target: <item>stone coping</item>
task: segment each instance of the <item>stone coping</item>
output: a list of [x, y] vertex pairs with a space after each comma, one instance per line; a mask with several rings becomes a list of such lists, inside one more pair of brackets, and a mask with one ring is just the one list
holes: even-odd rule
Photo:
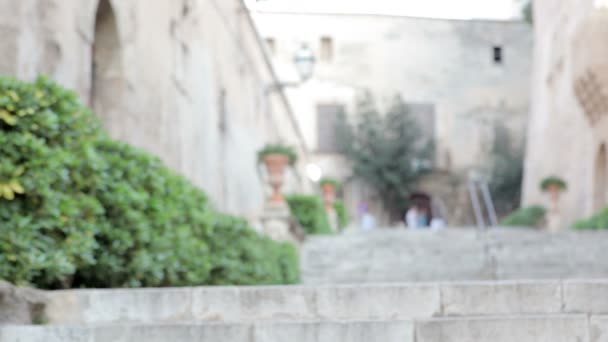
[[154, 289], [69, 290], [46, 292], [49, 300], [45, 310], [51, 324], [74, 324], [172, 322], [186, 321], [219, 322], [297, 320], [370, 320], [466, 317], [486, 316], [583, 314], [596, 315], [608, 315], [608, 279], [546, 280], [453, 282], [430, 283], [296, 286], [239, 287], [197, 287]]

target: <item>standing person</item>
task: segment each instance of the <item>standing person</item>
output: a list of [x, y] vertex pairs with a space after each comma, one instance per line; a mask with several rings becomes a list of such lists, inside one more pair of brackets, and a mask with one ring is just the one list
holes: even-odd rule
[[407, 212], [405, 216], [405, 219], [407, 227], [413, 229], [418, 228], [419, 223], [418, 218], [419, 214], [417, 205], [413, 205]]
[[368, 207], [366, 202], [362, 202], [359, 206], [359, 212], [361, 216], [361, 228], [363, 231], [367, 231], [371, 230], [375, 228], [375, 220], [373, 216], [369, 213]]
[[418, 207], [417, 226], [419, 228], [424, 228], [428, 226], [429, 215], [430, 217], [429, 211], [426, 206], [420, 206]]

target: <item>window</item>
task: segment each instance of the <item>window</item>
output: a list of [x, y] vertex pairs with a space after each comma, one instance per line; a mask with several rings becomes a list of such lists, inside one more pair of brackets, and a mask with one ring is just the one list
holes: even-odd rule
[[267, 38], [265, 39], [268, 50], [272, 56], [276, 54], [276, 43], [274, 38]]
[[333, 39], [330, 37], [322, 37], [321, 40], [320, 51], [320, 55], [321, 61], [326, 62], [331, 62], [333, 59]]
[[502, 64], [503, 62], [503, 51], [501, 46], [494, 46], [493, 49], [493, 59], [495, 64]]
[[340, 151], [336, 137], [336, 127], [341, 114], [344, 113], [344, 106], [336, 104], [329, 104], [325, 105], [317, 105], [317, 125], [318, 143], [317, 150], [321, 153], [339, 153]]

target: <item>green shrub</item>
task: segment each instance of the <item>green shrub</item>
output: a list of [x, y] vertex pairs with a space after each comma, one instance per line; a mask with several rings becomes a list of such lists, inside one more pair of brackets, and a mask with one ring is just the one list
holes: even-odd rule
[[546, 211], [544, 207], [540, 206], [531, 206], [527, 207], [518, 209], [503, 219], [500, 224], [504, 226], [536, 227], [541, 224], [544, 218]]
[[296, 282], [298, 277], [297, 256], [291, 247], [271, 241], [248, 228], [244, 221], [211, 211], [205, 194], [185, 179], [165, 167], [159, 159], [126, 144], [110, 140], [90, 111], [79, 102], [76, 95], [43, 78], [32, 84], [0, 77], [0, 182], [2, 194], [0, 204], [0, 278], [19, 284], [29, 284], [44, 288], [74, 287], [173, 286], [212, 284], [274, 284]]
[[254, 231], [249, 228], [246, 221], [229, 216], [218, 214], [214, 216], [212, 235], [209, 239], [213, 266], [211, 270], [211, 284], [216, 285], [278, 284], [290, 284], [299, 282], [298, 264], [299, 264], [297, 252], [294, 246], [288, 243], [279, 244], [268, 238], [260, 236]]
[[334, 208], [338, 217], [338, 221], [339, 223], [340, 229], [343, 229], [347, 227], [349, 223], [349, 218], [347, 210], [345, 205], [343, 201], [339, 200], [336, 200], [334, 204]]
[[207, 283], [209, 279], [211, 253], [208, 246], [211, 230], [212, 214], [207, 208], [207, 199], [203, 192], [193, 186], [184, 178], [175, 174], [164, 166], [158, 159], [128, 145], [103, 138], [96, 145], [95, 156], [83, 162], [88, 165], [94, 165], [87, 178], [89, 185], [104, 210], [104, 215], [96, 235], [95, 265], [81, 269], [77, 274], [75, 285], [102, 287], [139, 286], [180, 286]]
[[80, 105], [75, 94], [64, 90], [42, 78], [33, 84], [25, 83], [12, 79], [0, 78], [0, 172], [0, 183], [17, 184], [23, 188], [12, 195], [3, 190], [4, 195], [0, 202], [0, 277], [19, 284], [32, 283], [45, 287], [66, 283], [79, 267], [96, 264], [93, 251], [96, 247], [95, 235], [99, 226], [99, 220], [104, 214], [104, 209], [94, 196], [81, 187], [81, 182], [86, 181], [87, 175], [82, 168], [85, 163], [80, 161], [94, 150], [94, 144], [101, 134], [98, 123], [88, 110]]
[[548, 189], [551, 185], [555, 185], [561, 190], [566, 190], [567, 186], [566, 182], [562, 179], [556, 176], [551, 176], [542, 180], [540, 186], [541, 190], [545, 191], [549, 190]]
[[336, 190], [340, 189], [341, 185], [341, 184], [338, 180], [331, 178], [322, 178], [319, 182], [319, 184], [321, 187], [327, 184], [333, 185]]
[[263, 149], [258, 152], [258, 162], [262, 162], [264, 157], [271, 154], [279, 154], [287, 156], [289, 159], [289, 164], [294, 165], [297, 161], [297, 154], [294, 148], [289, 146], [285, 146], [280, 144], [267, 144]]
[[572, 228], [579, 230], [601, 230], [608, 229], [608, 208], [605, 208], [597, 214], [589, 218], [577, 221]]
[[329, 220], [322, 201], [319, 197], [314, 195], [293, 194], [285, 197], [289, 205], [292, 214], [308, 234], [331, 234], [332, 232]]

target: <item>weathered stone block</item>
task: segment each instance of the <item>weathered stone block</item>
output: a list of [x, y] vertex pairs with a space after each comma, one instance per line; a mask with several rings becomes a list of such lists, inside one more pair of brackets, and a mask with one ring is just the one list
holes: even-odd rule
[[367, 342], [371, 341], [394, 342], [413, 342], [414, 333], [413, 324], [408, 321], [387, 321], [383, 322], [365, 321], [359, 322], [334, 322], [286, 323], [256, 324], [253, 341], [258, 342], [280, 342], [284, 341], [303, 342]]
[[591, 317], [589, 327], [590, 332], [590, 336], [589, 341], [592, 342], [608, 342], [608, 316], [598, 317]]
[[4, 281], [0, 281], [0, 324], [27, 324], [46, 319], [44, 316], [44, 311], [47, 300], [46, 294], [41, 291], [33, 289], [16, 287]]
[[250, 341], [251, 327], [247, 324], [206, 324], [202, 325], [192, 324], [173, 324], [167, 325], [158, 324], [154, 325], [137, 325], [103, 326], [94, 328], [94, 340], [91, 342], [158, 342], [177, 341], [181, 342], [198, 341]]
[[582, 316], [543, 316], [510, 318], [506, 317], [488, 318], [440, 319], [416, 322], [416, 342], [470, 342], [474, 341], [495, 342], [559, 342], [588, 341], [587, 317]]
[[194, 288], [192, 294], [192, 312], [194, 320], [215, 321], [235, 321], [240, 319], [241, 315], [241, 311], [239, 306], [240, 300], [240, 290], [236, 287], [221, 287], [217, 288]]
[[595, 314], [608, 314], [608, 280], [569, 280], [563, 282], [563, 293], [564, 309], [566, 312]]
[[0, 328], [0, 341], [5, 342], [94, 342], [93, 337], [93, 332], [90, 328], [73, 326], [5, 326]]
[[174, 289], [136, 289], [69, 291], [63, 291], [52, 295], [47, 311], [49, 317], [52, 323], [94, 323], [98, 324], [120, 322], [124, 323], [135, 322], [168, 321], [188, 320], [192, 318], [192, 297], [190, 289]]
[[320, 287], [316, 290], [318, 294], [317, 301], [318, 313], [320, 318], [337, 319], [392, 319], [420, 317], [431, 317], [439, 313], [440, 309], [439, 285], [418, 284], [420, 285], [360, 285], [329, 287]]
[[540, 281], [536, 282], [498, 282], [456, 283], [450, 283], [441, 285], [443, 315], [452, 316], [477, 315], [520, 314], [536, 314], [559, 313], [561, 309], [561, 286], [559, 281]]

